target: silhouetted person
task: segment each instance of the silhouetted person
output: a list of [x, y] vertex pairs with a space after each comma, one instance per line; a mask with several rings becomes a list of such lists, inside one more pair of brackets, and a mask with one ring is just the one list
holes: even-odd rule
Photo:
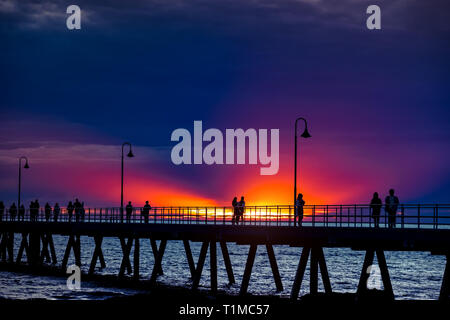
[[72, 220], [72, 219], [74, 211], [74, 206], [70, 200], [67, 206], [67, 209], [69, 221], [70, 223]]
[[34, 201], [31, 201], [31, 202], [29, 206], [30, 221], [33, 222], [34, 220], [34, 205], [35, 205]]
[[34, 211], [34, 221], [38, 221], [40, 208], [40, 205], [37, 198], [34, 203], [34, 207], [33, 205]]
[[378, 193], [376, 191], [373, 195], [373, 197], [370, 203], [371, 213], [372, 211], [372, 217], [374, 220], [374, 226], [378, 228], [379, 227], [380, 213], [381, 213], [382, 201], [379, 197]]
[[4, 221], [3, 220], [3, 217], [5, 209], [5, 207], [3, 201], [0, 201], [0, 222]]
[[301, 226], [302, 226], [302, 222], [304, 213], [304, 209], [305, 201], [303, 200], [303, 196], [300, 192], [297, 197], [297, 199], [295, 203], [294, 222], [294, 226], [296, 226], [297, 218], [298, 220], [298, 225]]
[[54, 207], [53, 214], [54, 222], [57, 222], [61, 211], [60, 207], [58, 203], [56, 203]]
[[238, 205], [238, 214], [236, 218], [236, 223], [238, 223], [241, 219], [243, 223], [243, 216], [245, 212], [245, 203], [244, 198], [245, 197], [241, 196], [241, 200], [239, 201], [237, 207]]
[[76, 222], [79, 222], [80, 221], [81, 209], [81, 204], [78, 199], [77, 197], [75, 200], [74, 206]]
[[399, 204], [399, 200], [397, 196], [394, 195], [394, 189], [390, 189], [389, 192], [389, 196], [386, 197], [385, 201], [385, 205], [386, 205], [385, 209], [388, 214], [388, 220], [389, 228], [391, 228], [395, 227], [396, 223], [396, 217], [397, 209]]
[[81, 203], [80, 214], [80, 218], [81, 222], [84, 222], [85, 220], [85, 213], [84, 202]]
[[24, 221], [25, 219], [25, 208], [23, 204], [21, 204], [18, 210], [18, 221]]
[[129, 201], [126, 207], [126, 222], [129, 223], [131, 222], [131, 218], [133, 210], [133, 205], [132, 207], [131, 201]]
[[142, 214], [144, 218], [144, 222], [147, 223], [149, 222], [149, 215], [151, 208], [150, 204], [149, 206], [149, 201], [146, 201], [142, 211]]
[[16, 221], [15, 220], [17, 213], [17, 208], [15, 203], [13, 202], [9, 209], [10, 220], [12, 221]]
[[44, 208], [45, 214], [45, 221], [48, 222], [49, 222], [51, 217], [52, 209], [49, 203], [47, 202]]
[[233, 213], [232, 222], [233, 226], [236, 222], [237, 224], [237, 218], [239, 214], [239, 211], [237, 197], [233, 197], [235, 198], [232, 201]]

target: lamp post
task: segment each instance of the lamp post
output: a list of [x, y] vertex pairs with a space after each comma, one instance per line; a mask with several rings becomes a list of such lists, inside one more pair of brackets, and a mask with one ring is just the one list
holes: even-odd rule
[[24, 168], [27, 169], [29, 168], [28, 161], [28, 159], [24, 156], [23, 156], [19, 158], [19, 167], [18, 184], [18, 207], [17, 205], [18, 211], [20, 207], [21, 195], [21, 171], [22, 167], [21, 162], [23, 158], [25, 161], [25, 163]]
[[123, 222], [123, 195], [124, 175], [124, 146], [128, 145], [130, 149], [128, 155], [127, 153], [127, 157], [131, 158], [135, 156], [134, 155], [132, 152], [132, 147], [130, 143], [129, 142], [125, 142], [122, 144], [121, 163], [121, 201], [120, 212], [121, 222]]
[[304, 122], [305, 126], [304, 132], [301, 135], [301, 137], [306, 138], [310, 138], [311, 136], [309, 132], [308, 131], [307, 120], [302, 117], [300, 117], [295, 120], [295, 135], [294, 162], [294, 208], [297, 196], [297, 158], [298, 150], [297, 152], [298, 146], [298, 138], [297, 133], [298, 129], [298, 121], [301, 120]]

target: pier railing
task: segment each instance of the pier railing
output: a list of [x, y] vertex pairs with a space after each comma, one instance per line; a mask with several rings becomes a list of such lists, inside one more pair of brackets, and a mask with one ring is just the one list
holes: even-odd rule
[[[242, 215], [236, 215], [234, 207], [218, 207], [196, 206], [185, 207], [179, 206], [175, 207], [153, 207], [149, 210], [147, 216], [145, 209], [141, 207], [135, 207], [131, 210], [131, 214], [127, 214], [127, 210], [115, 207], [107, 208], [86, 208], [82, 210], [74, 210], [71, 215], [66, 208], [62, 208], [56, 218], [53, 210], [46, 213], [45, 208], [40, 208], [37, 215], [28, 209], [22, 215], [10, 213], [7, 208], [0, 221], [62, 222], [73, 223], [137, 223], [227, 225], [286, 226], [294, 226], [295, 208], [290, 205], [268, 205], [266, 206], [246, 206]], [[379, 227], [388, 227], [393, 225], [397, 228], [407, 228], [450, 229], [450, 204], [400, 204], [394, 215], [388, 213], [383, 205], [379, 218]], [[303, 210], [302, 226], [317, 227], [375, 227], [373, 212], [370, 205], [352, 204], [354, 205], [304, 205]]]

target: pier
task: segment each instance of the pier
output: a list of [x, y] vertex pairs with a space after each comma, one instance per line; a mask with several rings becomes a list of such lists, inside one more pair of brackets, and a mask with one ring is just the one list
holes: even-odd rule
[[[120, 239], [123, 257], [116, 277], [123, 278], [128, 274], [135, 279], [140, 279], [140, 269], [141, 241], [150, 241], [154, 262], [149, 281], [152, 286], [157, 283], [158, 276], [164, 273], [162, 266], [167, 241], [183, 241], [193, 290], [198, 289], [208, 251], [210, 259], [210, 289], [212, 294], [217, 293], [217, 250], [220, 246], [229, 283], [235, 283], [235, 277], [227, 246], [228, 243], [250, 245], [239, 294], [245, 295], [251, 283], [253, 264], [257, 250], [265, 250], [277, 290], [284, 291], [273, 246], [282, 245], [300, 248], [297, 269], [292, 271], [296, 276], [290, 292], [291, 299], [297, 300], [308, 263], [310, 267], [310, 294], [318, 293], [319, 271], [326, 294], [333, 292], [333, 280], [329, 276], [323, 248], [348, 248], [365, 251], [365, 257], [361, 264], [361, 272], [359, 284], [355, 290], [358, 296], [367, 292], [368, 269], [376, 254], [386, 296], [395, 299], [395, 290], [391, 283], [384, 251], [423, 251], [446, 256], [446, 264], [442, 266], [443, 277], [439, 299], [448, 301], [450, 293], [450, 204], [410, 204], [399, 205], [395, 227], [388, 228], [388, 215], [382, 211], [379, 228], [373, 226], [370, 205], [305, 205], [302, 226], [294, 226], [294, 206], [246, 206], [243, 221], [238, 224], [234, 223], [232, 207], [153, 207], [147, 219], [142, 215], [142, 208], [133, 208], [133, 213], [127, 217], [120, 208], [87, 208], [82, 216], [73, 216], [71, 221], [64, 207], [57, 221], [46, 220], [42, 208], [37, 218], [31, 219], [28, 210], [20, 220], [5, 213], [0, 224], [0, 257], [3, 264], [14, 265], [27, 265], [31, 270], [37, 266], [51, 264], [65, 270], [72, 252], [77, 266], [89, 263], [89, 274], [94, 274], [97, 265], [105, 267], [108, 259], [101, 250], [104, 237], [115, 237]], [[81, 236], [94, 238], [95, 247], [90, 261], [81, 261]], [[62, 261], [58, 261], [53, 242], [53, 235], [67, 236], [67, 244]], [[201, 249], [198, 257], [193, 256], [190, 246], [191, 242], [201, 242]], [[14, 237], [20, 237], [21, 241], [18, 253], [14, 256]], [[132, 253], [133, 265], [129, 262]]]

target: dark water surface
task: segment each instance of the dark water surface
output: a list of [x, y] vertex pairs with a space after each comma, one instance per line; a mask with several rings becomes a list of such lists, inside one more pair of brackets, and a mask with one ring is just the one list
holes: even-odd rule
[[[445, 263], [445, 256], [434, 256], [427, 252], [385, 252], [386, 258], [396, 299], [438, 299]], [[132, 289], [102, 287], [82, 279], [81, 290], [73, 292], [67, 288], [66, 279], [61, 277], [40, 276], [8, 272], [0, 272], [0, 297], [14, 299], [22, 299], [39, 298], [60, 300], [61, 299], [103, 299], [124, 295], [131, 295], [144, 291]], [[274, 246], [277, 261], [285, 290], [281, 293], [276, 291], [265, 247], [259, 245], [248, 291], [256, 295], [274, 295], [289, 296], [302, 248], [294, 248], [287, 246]], [[323, 248], [333, 289], [337, 292], [355, 292], [357, 287], [364, 257], [364, 252], [340, 248]], [[164, 276], [159, 277], [158, 281], [165, 284], [180, 286], [188, 286], [192, 283], [182, 241], [169, 241], [163, 261]], [[228, 247], [237, 284], [229, 286], [219, 245], [217, 250], [218, 266], [218, 288], [232, 294], [238, 294], [248, 252], [249, 246], [229, 243]], [[119, 240], [115, 238], [104, 238], [102, 247], [107, 267], [102, 270], [98, 268], [95, 273], [116, 275], [120, 267], [122, 252]], [[149, 240], [141, 239], [141, 259], [140, 270], [142, 278], [149, 279], [154, 260]], [[87, 272], [94, 247], [94, 239], [82, 236], [81, 243], [82, 270]], [[62, 259], [67, 241], [66, 237], [54, 236], [55, 247], [59, 264]], [[209, 260], [207, 257], [199, 287], [207, 289], [209, 285]], [[307, 294], [309, 287], [309, 271], [307, 268], [300, 294]], [[371, 286], [382, 286], [380, 276], [376, 272], [369, 280]], [[200, 249], [201, 243], [190, 243], [196, 262]], [[15, 256], [20, 244], [20, 239], [16, 234]], [[319, 275], [319, 291], [323, 289]], [[75, 263], [72, 255], [68, 265]], [[133, 264], [133, 253], [129, 257]]]

